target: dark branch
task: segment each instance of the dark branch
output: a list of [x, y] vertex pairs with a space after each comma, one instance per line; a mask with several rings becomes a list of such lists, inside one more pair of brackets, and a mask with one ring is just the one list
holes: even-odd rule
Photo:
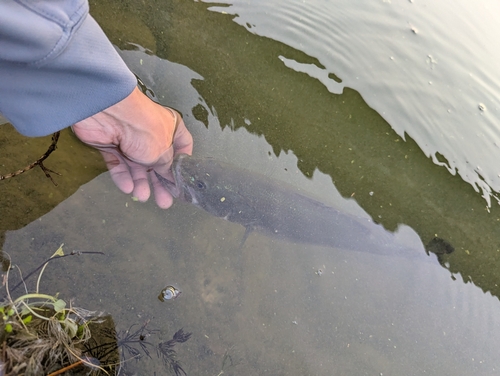
[[48, 157], [56, 148], [57, 143], [59, 138], [60, 132], [58, 131], [52, 135], [52, 143], [44, 154], [34, 162], [30, 164], [24, 168], [16, 171], [12, 173], [5, 175], [0, 175], [0, 180], [11, 178], [19, 175], [35, 167], [35, 166], [39, 166], [42, 170], [47, 178], [49, 178], [56, 187], [57, 185], [50, 174], [51, 173], [55, 174], [60, 176], [60, 174], [44, 166], [43, 161], [48, 158]]

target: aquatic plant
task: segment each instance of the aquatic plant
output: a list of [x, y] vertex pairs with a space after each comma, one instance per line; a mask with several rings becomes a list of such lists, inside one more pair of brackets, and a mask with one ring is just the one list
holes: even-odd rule
[[[125, 374], [127, 363], [133, 360], [138, 361], [144, 357], [152, 358], [151, 354], [155, 350], [158, 357], [161, 358], [166, 369], [177, 376], [186, 374], [177, 358], [177, 354], [174, 347], [177, 343], [186, 342], [193, 333], [184, 332], [182, 328], [176, 332], [171, 340], [161, 342], [156, 345], [148, 340], [152, 335], [157, 334], [159, 330], [149, 328], [150, 319], [136, 329], [137, 324], [134, 324], [127, 329], [118, 331], [113, 327], [102, 327], [97, 334], [93, 330], [94, 335], [85, 345], [84, 354], [93, 358], [98, 358], [101, 362], [101, 367], [112, 374], [118, 375]], [[119, 362], [109, 360], [109, 355], [119, 351]], [[93, 339], [100, 337], [105, 339], [101, 341]]]
[[89, 323], [98, 320], [100, 315], [95, 312], [76, 307], [56, 296], [39, 293], [39, 283], [46, 266], [51, 259], [64, 256], [62, 245], [51, 258], [35, 270], [42, 269], [39, 275], [35, 292], [25, 294], [14, 299], [11, 295], [13, 290], [9, 290], [9, 267], [7, 271], [4, 280], [7, 296], [0, 304], [0, 340], [2, 345], [0, 371], [1, 375], [15, 375], [24, 374], [29, 375], [48, 374], [52, 376], [58, 375], [72, 368], [83, 365], [93, 368], [99, 368], [97, 361], [87, 357], [83, 357], [79, 345], [87, 341], [90, 337]]
[[158, 355], [162, 357], [163, 362], [165, 366], [169, 369], [177, 376], [186, 375], [186, 373], [181, 366], [177, 358], [177, 354], [173, 347], [178, 343], [184, 343], [191, 337], [192, 333], [185, 333], [181, 327], [174, 335], [172, 339], [168, 341], [160, 342], [158, 346]]
[[[145, 356], [151, 358], [155, 352], [168, 370], [177, 376], [187, 375], [178, 361], [174, 345], [188, 341], [191, 335], [181, 329], [176, 332], [171, 340], [154, 344], [148, 339], [159, 331], [148, 326], [150, 320], [139, 326], [135, 323], [126, 330], [116, 331], [114, 322], [110, 316], [76, 307], [55, 295], [55, 296], [39, 293], [40, 280], [47, 265], [50, 261], [71, 255], [101, 252], [87, 252], [75, 251], [65, 255], [62, 246], [48, 259], [21, 279], [19, 283], [9, 290], [9, 272], [11, 268], [9, 263], [4, 279], [6, 294], [0, 305], [0, 376], [22, 375], [43, 375], [55, 376], [84, 367], [93, 375], [124, 375], [127, 362], [133, 360], [137, 361]], [[40, 271], [34, 293], [27, 293], [13, 299], [12, 292], [21, 286], [38, 271]]]
[[112, 374], [120, 375], [125, 365], [128, 361], [141, 359], [144, 355], [151, 358], [150, 350], [154, 349], [154, 345], [145, 339], [159, 330], [148, 329], [149, 319], [145, 323], [135, 330], [132, 329], [138, 324], [134, 324], [126, 330], [121, 330], [117, 332], [114, 325], [100, 325], [98, 329], [93, 331], [94, 335], [84, 346], [84, 354], [91, 357], [101, 360], [101, 367]]

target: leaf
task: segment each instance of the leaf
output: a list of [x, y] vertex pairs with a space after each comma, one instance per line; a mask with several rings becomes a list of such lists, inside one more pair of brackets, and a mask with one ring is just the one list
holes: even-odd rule
[[23, 307], [20, 314], [22, 315], [20, 316], [24, 316], [30, 313], [31, 311], [32, 310], [28, 307], [24, 306]]
[[29, 316], [24, 317], [22, 321], [23, 321], [24, 324], [29, 324], [32, 320], [32, 315], [27, 315]]
[[68, 334], [70, 338], [74, 338], [77, 334], [78, 330], [78, 325], [74, 322], [71, 320], [65, 320], [65, 321], [61, 323], [64, 327], [65, 330]]
[[10, 323], [5, 325], [5, 330], [7, 333], [11, 333], [13, 330], [12, 326]]
[[64, 252], [62, 247], [64, 246], [64, 242], [54, 253], [51, 257], [52, 258], [56, 256], [64, 256]]
[[78, 328], [77, 334], [78, 338], [82, 338], [83, 336], [84, 331], [85, 327], [83, 323], [82, 325], [79, 325]]
[[58, 313], [61, 312], [63, 312], [66, 306], [66, 302], [64, 300], [60, 299], [59, 299], [53, 303], [54, 310]]

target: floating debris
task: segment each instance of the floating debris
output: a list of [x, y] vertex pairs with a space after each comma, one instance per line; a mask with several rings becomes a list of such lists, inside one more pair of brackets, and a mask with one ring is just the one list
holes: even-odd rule
[[428, 54], [427, 57], [426, 62], [430, 65], [431, 69], [434, 69], [434, 67], [437, 63], [437, 62], [432, 55]]
[[163, 302], [167, 300], [171, 300], [177, 298], [181, 292], [181, 291], [176, 288], [173, 286], [168, 286], [162, 290], [159, 296], [158, 295], [159, 300]]

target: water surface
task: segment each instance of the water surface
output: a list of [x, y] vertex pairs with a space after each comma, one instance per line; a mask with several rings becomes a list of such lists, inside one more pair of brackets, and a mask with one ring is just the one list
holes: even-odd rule
[[[345, 212], [371, 218], [422, 248], [422, 257], [415, 260], [279, 241], [253, 233], [239, 250], [244, 227], [214, 218], [188, 204], [178, 203], [166, 212], [151, 203], [141, 204], [118, 192], [105, 173], [87, 184], [51, 212], [18, 231], [8, 233], [4, 247], [25, 272], [52, 253], [63, 241], [68, 249], [100, 250], [107, 255], [66, 259], [49, 267], [41, 285], [50, 293], [58, 292], [86, 308], [111, 312], [120, 330], [151, 318], [151, 326], [161, 329], [158, 338], [167, 339], [181, 327], [194, 335], [177, 353], [188, 375], [242, 374], [301, 375], [383, 374], [488, 375], [498, 370], [498, 254], [498, 205], [487, 206], [488, 186], [495, 190], [493, 177], [479, 184], [475, 167], [462, 170], [464, 156], [483, 159], [482, 170], [493, 160], [495, 102], [475, 94], [477, 88], [495, 87], [495, 78], [483, 86], [459, 79], [462, 66], [473, 67], [483, 47], [493, 40], [495, 25], [475, 20], [483, 11], [482, 5], [469, 12], [458, 6], [448, 13], [424, 2], [367, 2], [354, 4], [343, 2], [234, 3], [232, 7], [217, 8], [200, 2], [173, 1], [137, 3], [108, 2], [93, 4], [92, 11], [133, 71], [143, 80], [159, 102], [178, 108], [194, 136], [196, 155], [210, 155], [290, 183]], [[423, 254], [423, 245], [436, 235], [449, 240], [457, 251], [439, 261]], [[155, 357], [128, 363], [129, 372], [165, 372]], [[475, 53], [447, 45], [447, 29], [458, 31], [457, 18], [471, 31], [454, 36]], [[162, 303], [156, 297], [167, 284], [176, 284], [182, 292], [178, 300]], [[426, 156], [437, 152], [446, 157], [450, 170], [469, 171], [469, 179], [455, 175]], [[70, 177], [85, 167], [66, 170], [60, 183], [69, 186]], [[478, 141], [472, 133], [490, 129], [486, 144]], [[448, 91], [449, 79], [471, 90]], [[2, 203], [10, 196], [12, 185], [2, 185]], [[79, 159], [90, 155], [86, 149], [77, 149]], [[471, 143], [454, 144], [453, 135]], [[484, 44], [471, 44], [482, 36]], [[468, 115], [478, 119], [472, 127]]]
[[253, 33], [280, 41], [317, 59], [319, 64], [305, 64], [287, 56], [279, 57], [286, 66], [299, 72], [303, 72], [323, 83], [330, 92], [339, 94], [346, 86], [359, 91], [366, 102], [380, 113], [400, 136], [408, 135], [415, 140], [425, 154], [432, 157], [434, 162], [447, 167], [452, 174], [457, 173], [483, 195], [490, 206], [492, 197], [500, 190], [500, 173], [496, 161], [500, 155], [499, 110], [500, 85], [498, 68], [500, 27], [495, 16], [500, 10], [498, 2], [485, 0], [480, 2], [460, 1], [360, 1], [256, 1], [227, 1], [228, 7], [211, 6], [210, 10], [236, 15], [233, 20]]

